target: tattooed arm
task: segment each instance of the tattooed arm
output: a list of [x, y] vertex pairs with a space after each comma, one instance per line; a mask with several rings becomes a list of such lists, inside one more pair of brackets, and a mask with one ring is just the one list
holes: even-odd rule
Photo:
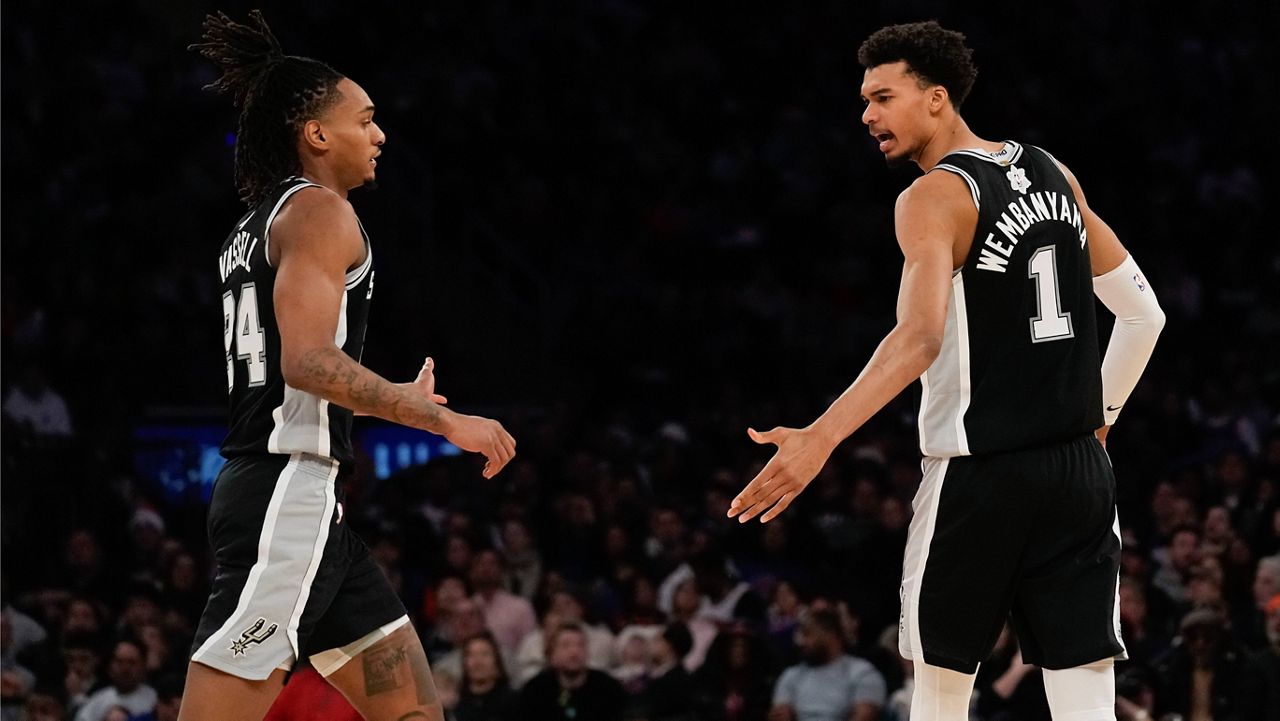
[[494, 476], [514, 455], [514, 439], [494, 420], [455, 413], [439, 405], [412, 384], [394, 384], [364, 367], [340, 349], [334, 341], [345, 284], [345, 271], [364, 260], [365, 248], [351, 204], [333, 192], [319, 188], [307, 188], [293, 195], [273, 223], [267, 252], [277, 271], [273, 297], [281, 339], [281, 368], [286, 384], [357, 412], [440, 434], [465, 450], [479, 452], [487, 457], [485, 477]]

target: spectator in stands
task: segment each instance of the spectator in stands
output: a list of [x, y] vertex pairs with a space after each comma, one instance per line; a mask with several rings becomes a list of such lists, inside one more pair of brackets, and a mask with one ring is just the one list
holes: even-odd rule
[[642, 706], [645, 718], [651, 721], [691, 721], [696, 718], [692, 688], [692, 679], [682, 662], [692, 649], [693, 639], [686, 626], [680, 623], [671, 623], [652, 641], [652, 679], [645, 691]]
[[1156, 694], [1158, 715], [1173, 713], [1185, 718], [1232, 719], [1240, 712], [1243, 695], [1250, 686], [1246, 659], [1234, 646], [1218, 610], [1199, 608], [1188, 613], [1180, 622], [1178, 643], [1158, 668], [1160, 687]]
[[877, 718], [886, 700], [887, 692], [884, 679], [868, 661], [845, 654], [843, 646], [843, 631], [838, 613], [830, 609], [809, 610], [799, 628], [799, 642], [803, 662], [785, 670], [774, 689], [772, 707], [769, 713], [770, 721], [871, 721]]
[[458, 690], [457, 703], [453, 710], [453, 718], [457, 721], [514, 721], [522, 717], [517, 694], [512, 690], [496, 643], [491, 634], [486, 632], [466, 639], [463, 644], [463, 671]]
[[1161, 565], [1153, 577], [1154, 584], [1176, 603], [1183, 605], [1190, 603], [1188, 584], [1193, 569], [1199, 560], [1199, 552], [1200, 532], [1196, 526], [1187, 524], [1176, 527], [1172, 532], [1168, 547], [1156, 553]]
[[129, 715], [140, 715], [154, 712], [158, 699], [156, 691], [146, 683], [145, 661], [142, 649], [135, 643], [128, 641], [120, 641], [115, 644], [108, 666], [109, 685], [91, 695], [75, 717], [75, 721], [106, 721], [113, 709], [122, 708], [126, 711], [126, 721]]
[[531, 679], [522, 689], [520, 695], [521, 717], [533, 721], [572, 719], [579, 721], [620, 721], [626, 700], [621, 685], [606, 673], [589, 668], [587, 664], [587, 637], [582, 625], [565, 624], [554, 630], [549, 639], [547, 650], [549, 667]]
[[50, 437], [70, 437], [73, 432], [71, 416], [65, 399], [49, 386], [44, 372], [38, 363], [29, 363], [23, 370], [20, 381], [11, 387], [3, 402], [3, 412], [5, 416], [37, 436]]
[[528, 526], [521, 518], [512, 518], [503, 522], [501, 528], [502, 552], [506, 570], [506, 586], [509, 591], [531, 602], [541, 584], [543, 568], [543, 560]]
[[538, 627], [531, 603], [503, 589], [505, 575], [500, 554], [491, 548], [477, 552], [472, 561], [469, 577], [474, 593], [473, 599], [480, 607], [485, 619], [486, 626], [494, 635], [505, 658], [515, 658], [521, 641]]
[[85, 631], [71, 631], [64, 635], [62, 643], [62, 659], [66, 670], [63, 687], [66, 695], [68, 714], [74, 716], [87, 701], [91, 693], [97, 690], [100, 685], [99, 676], [102, 658], [101, 646], [96, 635]]
[[608, 670], [612, 664], [614, 637], [606, 626], [586, 623], [583, 601], [578, 591], [567, 588], [552, 592], [546, 602], [541, 626], [525, 636], [518, 648], [514, 661], [517, 672], [517, 686], [522, 685], [546, 667], [547, 640], [556, 629], [566, 624], [581, 626], [587, 637], [588, 651], [587, 664], [591, 668], [603, 671]]

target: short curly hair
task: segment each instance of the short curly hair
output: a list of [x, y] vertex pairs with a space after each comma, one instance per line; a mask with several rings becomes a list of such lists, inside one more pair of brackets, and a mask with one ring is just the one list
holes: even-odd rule
[[965, 45], [965, 36], [959, 32], [945, 29], [935, 21], [928, 21], [882, 27], [863, 42], [858, 51], [858, 61], [865, 68], [869, 69], [880, 65], [902, 61], [907, 64], [909, 71], [926, 83], [941, 86], [946, 89], [954, 107], [958, 110], [970, 92], [977, 75], [977, 69], [972, 59], [972, 50]]

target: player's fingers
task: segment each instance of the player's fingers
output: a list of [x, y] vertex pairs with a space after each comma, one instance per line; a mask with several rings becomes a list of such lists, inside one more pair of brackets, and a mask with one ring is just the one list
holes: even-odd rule
[[439, 405], [446, 405], [448, 401], [447, 397], [442, 395], [433, 393], [431, 396], [431, 400], [435, 403]]
[[767, 523], [775, 518], [784, 511], [798, 495], [798, 491], [791, 491], [784, 494], [774, 506], [760, 518], [761, 523]]
[[762, 433], [752, 428], [748, 428], [749, 437], [758, 444], [762, 444], [779, 443], [785, 435], [786, 428], [776, 427], [768, 431]]
[[731, 503], [729, 516], [733, 517], [744, 508], [754, 503], [764, 486], [770, 482], [780, 469], [780, 463], [776, 454], [735, 498]]

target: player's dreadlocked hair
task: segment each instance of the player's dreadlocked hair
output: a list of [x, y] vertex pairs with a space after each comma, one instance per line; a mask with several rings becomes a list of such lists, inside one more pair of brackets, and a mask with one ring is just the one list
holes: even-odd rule
[[235, 152], [235, 183], [241, 199], [251, 206], [258, 204], [280, 180], [301, 171], [296, 145], [298, 132], [307, 121], [315, 118], [339, 100], [341, 96], [336, 86], [344, 76], [322, 62], [309, 58], [285, 55], [259, 10], [249, 12], [249, 24], [236, 23], [223, 12], [205, 17], [201, 42], [188, 46], [222, 68], [223, 75], [204, 89], [231, 95], [240, 112]]
[[970, 92], [977, 74], [977, 69], [972, 60], [972, 50], [965, 46], [965, 36], [961, 33], [944, 29], [935, 21], [887, 26], [876, 31], [859, 47], [858, 60], [862, 66], [869, 69], [883, 64], [905, 61], [909, 70], [927, 84], [944, 86], [954, 107], [958, 111]]

